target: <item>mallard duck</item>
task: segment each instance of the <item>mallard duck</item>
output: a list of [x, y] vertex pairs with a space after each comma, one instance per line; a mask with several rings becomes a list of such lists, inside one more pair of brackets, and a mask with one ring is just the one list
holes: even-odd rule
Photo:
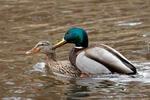
[[88, 36], [85, 30], [80, 28], [73, 28], [69, 29], [62, 40], [56, 44], [55, 44], [54, 48], [57, 48], [67, 43], [71, 43], [75, 44], [75, 45], [71, 51], [69, 57], [71, 64], [81, 70], [81, 72], [88, 75], [91, 74], [100, 74], [115, 73], [130, 74], [134, 74], [137, 72], [135, 67], [134, 66], [130, 61], [117, 51], [114, 49], [106, 45], [102, 44], [101, 44], [98, 46], [88, 46]]
[[42, 53], [46, 55], [47, 57], [47, 64], [50, 70], [56, 74], [56, 73], [65, 75], [70, 76], [71, 76], [75, 77], [80, 75], [81, 71], [77, 68], [71, 65], [69, 61], [56, 61], [56, 57], [55, 50], [53, 48], [52, 44], [48, 41], [40, 41], [40, 42], [36, 44], [34, 48], [26, 52], [26, 54], [32, 54], [41, 52]]

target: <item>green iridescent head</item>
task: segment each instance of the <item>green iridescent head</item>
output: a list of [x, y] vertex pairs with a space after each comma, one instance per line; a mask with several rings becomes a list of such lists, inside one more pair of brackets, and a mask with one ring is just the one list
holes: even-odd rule
[[67, 43], [71, 43], [75, 44], [76, 47], [81, 47], [85, 48], [88, 47], [88, 36], [85, 30], [84, 30], [80, 28], [72, 28], [70, 29], [69, 29], [62, 40], [63, 41], [58, 42], [54, 47], [55, 48], [57, 48]]
[[86, 32], [84, 32], [86, 31], [80, 28], [71, 28], [73, 29], [69, 29], [65, 35], [64, 38], [65, 41], [66, 39], [67, 43], [73, 43], [76, 45], [74, 46], [88, 47], [88, 37]]

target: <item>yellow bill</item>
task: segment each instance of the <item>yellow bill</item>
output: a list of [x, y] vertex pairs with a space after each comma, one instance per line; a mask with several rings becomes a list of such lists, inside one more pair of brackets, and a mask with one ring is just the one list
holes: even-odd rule
[[61, 41], [56, 44], [55, 44], [54, 48], [56, 48], [60, 47], [68, 42], [63, 38], [62, 41]]

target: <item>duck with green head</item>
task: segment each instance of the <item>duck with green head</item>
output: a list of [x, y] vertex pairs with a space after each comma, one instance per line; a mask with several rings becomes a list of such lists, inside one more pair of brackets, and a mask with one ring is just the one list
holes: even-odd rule
[[134, 74], [136, 73], [136, 69], [132, 63], [126, 58], [124, 56], [114, 49], [106, 45], [102, 44], [101, 44], [98, 46], [88, 46], [88, 36], [85, 30], [84, 30], [80, 28], [72, 28], [70, 29], [69, 29], [62, 40], [63, 41], [58, 42], [54, 47], [55, 48], [57, 48], [67, 43], [71, 43], [75, 44], [75, 46], [71, 51], [69, 57], [69, 59], [72, 65], [73, 65], [82, 71], [82, 73], [84, 73], [88, 75], [93, 74], [103, 74], [112, 73], [117, 72], [115, 73], [130, 74]]

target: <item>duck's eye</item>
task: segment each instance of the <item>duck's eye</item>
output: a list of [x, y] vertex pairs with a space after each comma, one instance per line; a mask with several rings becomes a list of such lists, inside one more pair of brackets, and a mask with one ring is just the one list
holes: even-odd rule
[[68, 32], [67, 32], [66, 35], [70, 33]]
[[44, 46], [44, 44], [41, 44], [41, 46]]
[[44, 46], [44, 44], [40, 44], [36, 47], [43, 46]]

